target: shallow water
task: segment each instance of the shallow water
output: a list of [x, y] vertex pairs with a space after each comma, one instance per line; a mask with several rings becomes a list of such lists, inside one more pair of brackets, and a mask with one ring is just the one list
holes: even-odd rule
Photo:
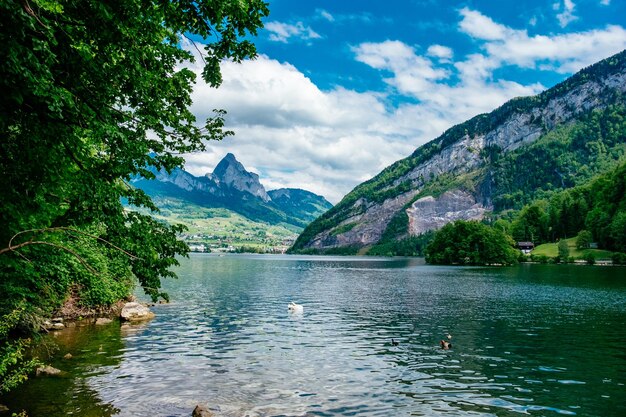
[[[526, 265], [508, 268], [430, 267], [415, 259], [347, 258], [197, 254], [184, 261], [178, 272], [181, 279], [165, 283], [173, 303], [154, 307], [157, 318], [145, 325], [120, 327], [117, 323], [107, 326], [69, 329], [49, 337], [59, 347], [50, 362], [68, 373], [62, 378], [43, 378], [31, 380], [18, 392], [0, 399], [14, 410], [26, 409], [30, 416], [189, 416], [196, 403], [204, 402], [220, 416], [333, 416], [337, 415], [396, 416], [454, 416], [571, 415], [624, 416], [626, 407], [626, 268], [610, 267]], [[292, 300], [304, 305], [304, 314], [289, 314], [287, 304]], [[453, 350], [440, 350], [438, 341], [452, 333]], [[75, 355], [69, 360], [60, 359], [67, 351]], [[391, 338], [401, 342], [393, 347]]]

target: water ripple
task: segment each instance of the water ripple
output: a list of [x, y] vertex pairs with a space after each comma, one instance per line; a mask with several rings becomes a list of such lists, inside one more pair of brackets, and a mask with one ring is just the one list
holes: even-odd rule
[[[148, 324], [121, 327], [115, 347], [100, 341], [102, 350], [91, 348], [84, 352], [85, 360], [99, 354], [105, 362], [87, 363], [77, 370], [84, 386], [68, 392], [96, 392], [100, 403], [117, 410], [119, 416], [155, 415], [188, 416], [196, 403], [205, 402], [220, 416], [424, 416], [597, 415], [626, 415], [623, 386], [626, 381], [626, 361], [619, 343], [626, 339], [624, 287], [572, 285], [572, 279], [559, 274], [551, 280], [544, 267], [526, 269], [432, 268], [409, 260], [393, 259], [194, 256], [179, 269], [180, 280], [166, 283], [173, 303], [154, 307], [157, 317]], [[292, 300], [304, 305], [304, 314], [289, 314], [286, 304]], [[438, 341], [452, 333], [453, 350], [441, 350]]]

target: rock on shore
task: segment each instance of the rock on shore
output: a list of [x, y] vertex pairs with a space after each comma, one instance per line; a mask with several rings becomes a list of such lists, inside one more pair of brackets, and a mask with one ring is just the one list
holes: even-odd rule
[[208, 408], [207, 406], [202, 404], [198, 404], [194, 409], [192, 413], [192, 417], [213, 417], [214, 415]]
[[58, 369], [51, 366], [45, 365], [47, 366], [38, 367], [36, 370], [36, 376], [56, 376], [61, 375], [62, 371]]
[[123, 320], [128, 321], [140, 321], [149, 320], [155, 317], [154, 313], [151, 312], [148, 307], [136, 302], [130, 302], [126, 303], [122, 309], [120, 316]]

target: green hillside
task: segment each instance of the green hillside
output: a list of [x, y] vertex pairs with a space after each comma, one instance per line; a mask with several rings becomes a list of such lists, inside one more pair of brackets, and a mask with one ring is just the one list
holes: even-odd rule
[[[566, 240], [570, 257], [577, 259], [583, 260], [587, 258], [591, 255], [596, 260], [610, 260], [615, 252], [598, 249], [577, 249], [576, 244], [576, 238], [571, 238]], [[538, 246], [532, 251], [532, 255], [539, 256], [546, 256], [550, 258], [554, 258], [558, 256], [558, 243], [547, 243]]]
[[226, 208], [215, 208], [205, 207], [183, 200], [172, 198], [154, 198], [155, 203], [162, 211], [152, 216], [169, 224], [180, 224], [186, 226], [187, 230], [180, 237], [194, 250], [209, 251], [231, 251], [240, 250], [264, 252], [282, 252], [290, 246], [302, 228], [286, 223], [272, 224], [261, 221], [255, 221]]
[[[493, 220], [503, 217], [510, 219], [514, 213], [533, 201], [550, 198], [554, 193], [584, 184], [598, 175], [614, 169], [626, 160], [626, 101], [622, 93], [610, 81], [601, 89], [595, 89], [604, 80], [626, 72], [626, 50], [587, 68], [567, 80], [536, 96], [513, 99], [491, 113], [477, 116], [448, 130], [438, 138], [418, 148], [412, 155], [389, 166], [373, 178], [357, 186], [339, 203], [310, 224], [298, 238], [291, 250], [295, 252], [307, 251], [310, 244], [321, 236], [336, 236], [346, 232], [346, 225], [350, 225], [350, 230], [358, 230], [360, 218], [372, 207], [377, 207], [404, 196], [411, 196], [405, 204], [397, 208], [391, 220], [383, 224], [379, 240], [365, 249], [359, 242], [345, 238], [340, 244], [359, 252], [401, 254], [393, 250], [393, 246], [410, 245], [409, 220], [406, 210], [418, 199], [427, 196], [437, 197], [449, 190], [462, 190], [470, 194], [493, 213], [488, 216]], [[471, 168], [461, 165], [457, 168], [424, 178], [413, 175], [416, 170], [466, 140], [506, 129], [503, 124], [513, 118], [523, 121], [540, 133], [538, 137], [511, 150], [497, 141], [492, 141], [477, 149], [465, 148], [466, 153], [473, 153], [480, 162]], [[551, 111], [551, 100], [560, 99], [561, 104], [571, 117], [566, 123], [553, 114], [549, 117], [543, 116]], [[574, 88], [582, 88], [594, 92], [588, 102], [574, 101]], [[328, 248], [336, 249], [336, 240], [328, 238]], [[506, 134], [501, 138], [506, 144]], [[323, 247], [316, 252], [325, 252]]]

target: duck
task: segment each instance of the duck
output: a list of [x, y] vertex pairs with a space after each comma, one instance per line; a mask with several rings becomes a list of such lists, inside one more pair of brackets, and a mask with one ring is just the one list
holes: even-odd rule
[[441, 348], [445, 350], [451, 349], [452, 348], [452, 344], [448, 341], [444, 340], [441, 340], [440, 343]]
[[303, 306], [295, 303], [294, 302], [290, 302], [288, 305], [288, 310], [295, 313], [302, 313], [303, 311]]
[[452, 343], [449, 341], [453, 338], [452, 337], [450, 334], [446, 334], [448, 335], [446, 336], [448, 340], [441, 340], [440, 343], [441, 348], [445, 350], [453, 348], [452, 347]]
[[393, 346], [398, 346], [399, 344], [399, 342], [395, 340], [392, 337], [391, 342]]

